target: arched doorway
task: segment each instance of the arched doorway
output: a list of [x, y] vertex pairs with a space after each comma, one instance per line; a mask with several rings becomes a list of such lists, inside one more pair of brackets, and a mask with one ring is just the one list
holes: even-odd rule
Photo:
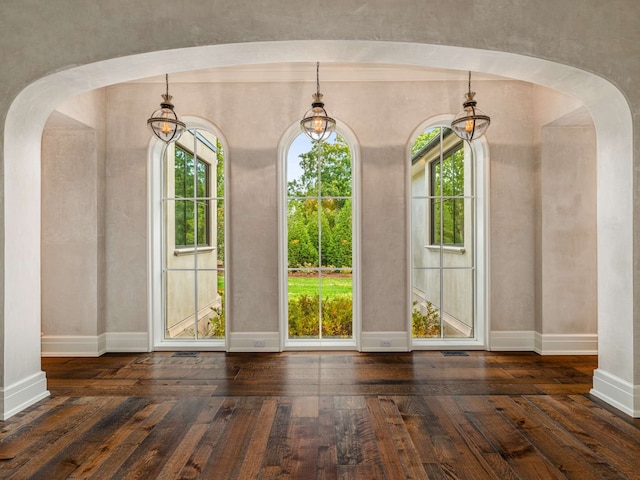
[[3, 417], [8, 417], [46, 395], [46, 381], [40, 369], [39, 204], [40, 167], [40, 139], [44, 123], [56, 105], [66, 98], [88, 90], [135, 78], [203, 67], [267, 62], [271, 59], [291, 61], [352, 61], [412, 64], [466, 70], [471, 62], [479, 70], [548, 86], [579, 98], [593, 117], [598, 139], [598, 256], [599, 368], [596, 372], [593, 393], [631, 414], [638, 413], [633, 371], [636, 354], [632, 336], [633, 326], [633, 170], [631, 113], [623, 95], [610, 83], [596, 75], [552, 62], [500, 52], [431, 45], [383, 42], [355, 42], [292, 41], [261, 43], [259, 52], [252, 43], [201, 47], [164, 52], [160, 61], [148, 62], [149, 58], [159, 59], [152, 53], [115, 59], [65, 70], [34, 82], [23, 90], [12, 103], [6, 118], [4, 152], [4, 311], [5, 373], [3, 379]]

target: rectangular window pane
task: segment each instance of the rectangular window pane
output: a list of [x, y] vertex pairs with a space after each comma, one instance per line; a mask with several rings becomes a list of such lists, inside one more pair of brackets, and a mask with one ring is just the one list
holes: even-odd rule
[[179, 146], [177, 144], [175, 149], [174, 172], [175, 198], [193, 198], [194, 186], [194, 159], [192, 154]]
[[195, 338], [195, 272], [191, 271], [166, 271], [165, 276], [166, 308], [165, 309], [165, 338]]
[[352, 204], [351, 200], [343, 199], [324, 199], [322, 203], [321, 233], [322, 239], [322, 267], [352, 268]]
[[472, 269], [443, 269], [443, 303], [442, 312], [443, 332], [445, 337], [450, 338], [470, 338], [474, 336], [473, 328], [473, 311], [474, 287], [473, 283], [474, 273]]
[[431, 209], [430, 216], [431, 220], [430, 224], [431, 236], [431, 244], [436, 245], [440, 245], [444, 243], [442, 233], [442, 201], [439, 199], [430, 199], [430, 205]]
[[319, 238], [318, 231], [318, 205], [316, 200], [290, 200], [288, 203], [288, 267], [293, 268], [318, 267], [318, 242]]
[[440, 338], [440, 312], [438, 306], [440, 302], [440, 269], [414, 269], [413, 273], [412, 298], [412, 334], [414, 338]]
[[438, 267], [440, 264], [440, 251], [428, 247], [435, 244], [432, 234], [437, 233], [439, 236], [439, 228], [434, 232], [430, 222], [432, 214], [431, 206], [434, 200], [425, 198], [413, 198], [411, 202], [411, 221], [412, 229], [411, 233], [412, 257], [412, 266], [418, 268], [427, 268]]
[[174, 247], [193, 247], [195, 242], [194, 202], [191, 200], [177, 200], [168, 202], [173, 203], [175, 236]]
[[211, 201], [211, 205], [215, 208], [215, 225], [212, 229], [215, 236], [215, 241], [209, 242], [213, 245], [216, 245], [217, 259], [217, 264], [219, 268], [223, 268], [225, 263], [224, 238], [225, 240], [225, 220], [224, 201], [222, 200]]
[[209, 196], [209, 166], [206, 162], [198, 161], [197, 182], [197, 198], [205, 198]]
[[[436, 231], [437, 238], [442, 238], [442, 244], [447, 245], [455, 245], [462, 246], [464, 243], [464, 208], [465, 202], [463, 198], [457, 198], [453, 199], [445, 199], [440, 202], [436, 202], [438, 221], [441, 216], [441, 225], [436, 224], [435, 228], [441, 228], [440, 232]], [[440, 204], [442, 207], [440, 210]]]
[[352, 338], [352, 275], [348, 273], [324, 272], [323, 270], [321, 283], [322, 289], [322, 339], [341, 338]]
[[311, 338], [315, 339], [319, 338], [319, 332], [320, 328], [319, 321], [320, 300], [319, 293], [320, 282], [319, 275], [317, 270], [299, 270], [289, 272], [288, 283], [288, 314], [289, 338], [296, 339]]
[[351, 155], [348, 147], [342, 139], [338, 138], [333, 142], [328, 141], [320, 144], [321, 150], [321, 156], [320, 160], [321, 168], [321, 176], [320, 180], [321, 188], [321, 196], [326, 197], [350, 197], [352, 192], [351, 177]]
[[205, 246], [209, 245], [209, 233], [208, 229], [209, 221], [209, 210], [210, 200], [198, 200], [197, 203], [197, 218], [196, 216], [197, 225], [196, 230], [197, 228], [198, 244], [200, 246]]
[[221, 270], [199, 270], [197, 274], [198, 286], [198, 313], [199, 317], [198, 324], [197, 338], [224, 338], [225, 332], [224, 288], [224, 272]]

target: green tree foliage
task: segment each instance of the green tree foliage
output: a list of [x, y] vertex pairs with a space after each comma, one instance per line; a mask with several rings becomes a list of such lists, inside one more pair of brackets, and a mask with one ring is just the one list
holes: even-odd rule
[[[434, 217], [433, 242], [439, 244], [442, 238], [442, 244], [451, 244], [460, 245], [464, 243], [464, 198], [434, 199], [433, 212]], [[462, 197], [464, 193], [464, 153], [461, 145], [460, 148], [444, 158], [442, 162], [432, 162], [432, 191], [434, 196], [451, 197]], [[442, 235], [440, 235], [440, 227], [442, 221]]]
[[217, 236], [217, 241], [218, 263], [223, 266], [225, 253], [224, 244], [224, 199], [224, 191], [225, 179], [224, 172], [225, 164], [223, 147], [219, 139], [216, 139], [216, 146], [217, 150], [216, 155], [217, 160], [216, 171], [216, 196], [220, 199], [216, 201], [216, 216], [217, 220], [216, 224]]
[[[197, 230], [197, 245], [208, 245], [208, 236], [206, 220], [208, 213], [208, 201], [202, 199], [208, 196], [207, 186], [208, 170], [209, 166], [204, 162], [195, 162], [193, 154], [176, 145], [175, 154], [175, 242], [176, 246], [193, 246], [196, 242], [194, 235]], [[193, 214], [196, 207], [196, 215]]]
[[440, 133], [440, 128], [435, 128], [426, 131], [420, 134], [415, 140], [411, 151], [412, 155], [414, 155]]
[[[320, 317], [319, 294], [314, 295], [301, 295], [296, 298], [289, 299], [288, 307], [289, 317], [289, 338], [318, 338], [320, 332], [319, 315]], [[350, 338], [352, 334], [352, 300], [350, 295], [338, 295], [322, 299], [322, 338]]]
[[332, 231], [331, 242], [328, 249], [327, 259], [328, 263], [337, 267], [352, 267], [352, 204], [351, 200], [347, 200], [344, 205], [337, 213], [335, 217], [335, 223]]
[[[347, 197], [351, 195], [351, 154], [348, 146], [342, 137], [338, 136], [334, 143], [327, 141], [320, 143], [314, 143], [312, 149], [308, 152], [300, 154], [300, 167], [302, 171], [300, 177], [289, 182], [288, 189], [288, 195], [302, 197], [318, 195], [318, 185], [321, 184], [321, 197]], [[318, 167], [320, 158], [320, 169]]]
[[[343, 197], [351, 197], [351, 153], [344, 139], [338, 136], [333, 142], [314, 143], [310, 151], [299, 155], [300, 175], [288, 183], [288, 194], [290, 198], [288, 207], [289, 225], [289, 264], [291, 268], [306, 264], [317, 265], [318, 252], [321, 252], [321, 266], [351, 267], [351, 234], [350, 222], [347, 230], [344, 224], [351, 216], [351, 200]], [[298, 230], [300, 222], [305, 224], [312, 250], [300, 244], [306, 242]], [[340, 241], [336, 242], [334, 238], [336, 228], [340, 229]], [[296, 229], [294, 237], [299, 242], [292, 242], [291, 233], [292, 228]], [[318, 204], [318, 195], [320, 199], [320, 211]], [[345, 209], [349, 212], [342, 213]]]
[[318, 252], [311, 240], [309, 236], [306, 220], [302, 212], [297, 211], [289, 212], [288, 227], [288, 262], [289, 268], [299, 268], [307, 266], [317, 266], [318, 262]]

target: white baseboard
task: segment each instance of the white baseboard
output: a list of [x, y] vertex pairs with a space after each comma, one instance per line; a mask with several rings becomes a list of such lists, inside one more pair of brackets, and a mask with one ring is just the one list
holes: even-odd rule
[[280, 352], [280, 336], [279, 332], [231, 332], [228, 337], [229, 345], [228, 352]]
[[640, 418], [640, 385], [634, 385], [599, 368], [594, 371], [593, 383], [593, 387], [590, 393], [623, 412], [628, 415], [634, 418]]
[[410, 351], [409, 336], [406, 331], [392, 331], [388, 332], [361, 332], [361, 352], [405, 352]]
[[597, 334], [543, 334], [533, 331], [492, 331], [490, 334], [490, 351], [532, 351], [542, 355], [597, 355], [598, 351], [597, 338]]
[[541, 355], [598, 355], [598, 339], [597, 334], [541, 334], [536, 332], [534, 340], [534, 351]]
[[148, 335], [146, 332], [109, 332], [94, 336], [42, 336], [41, 341], [41, 355], [44, 357], [97, 357], [107, 352], [147, 352], [149, 348]]
[[535, 331], [492, 331], [490, 334], [490, 351], [534, 351], [535, 341]]
[[106, 352], [106, 336], [104, 334], [95, 336], [41, 336], [41, 355], [44, 357], [96, 357], [101, 355]]
[[6, 420], [12, 416], [50, 395], [49, 391], [46, 388], [46, 380], [45, 373], [41, 371], [5, 388], [0, 388], [0, 404], [1, 420]]
[[149, 352], [149, 334], [146, 332], [106, 332], [106, 352]]

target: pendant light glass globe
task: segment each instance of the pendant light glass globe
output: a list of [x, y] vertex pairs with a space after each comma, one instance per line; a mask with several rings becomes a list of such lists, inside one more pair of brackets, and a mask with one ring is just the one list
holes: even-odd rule
[[313, 101], [311, 109], [307, 111], [300, 123], [301, 129], [308, 137], [317, 142], [321, 142], [327, 139], [335, 129], [336, 122], [333, 118], [329, 117], [325, 109], [322, 100], [323, 95], [319, 91], [319, 61], [317, 64], [317, 87], [316, 92], [313, 96]]
[[463, 110], [457, 114], [451, 124], [452, 130], [461, 138], [470, 141], [481, 137], [487, 130], [490, 123], [490, 117], [476, 107], [477, 103], [474, 99], [475, 93], [471, 91], [470, 83], [471, 79], [471, 72], [469, 72], [469, 90], [465, 95], [466, 99], [463, 105]]
[[150, 127], [155, 136], [165, 143], [173, 142], [179, 139], [186, 127], [185, 123], [181, 122], [174, 110], [174, 106], [171, 102], [172, 97], [168, 92], [168, 75], [166, 75], [166, 93], [162, 95], [163, 101], [160, 106], [160, 109], [156, 110], [147, 121], [148, 126]]

